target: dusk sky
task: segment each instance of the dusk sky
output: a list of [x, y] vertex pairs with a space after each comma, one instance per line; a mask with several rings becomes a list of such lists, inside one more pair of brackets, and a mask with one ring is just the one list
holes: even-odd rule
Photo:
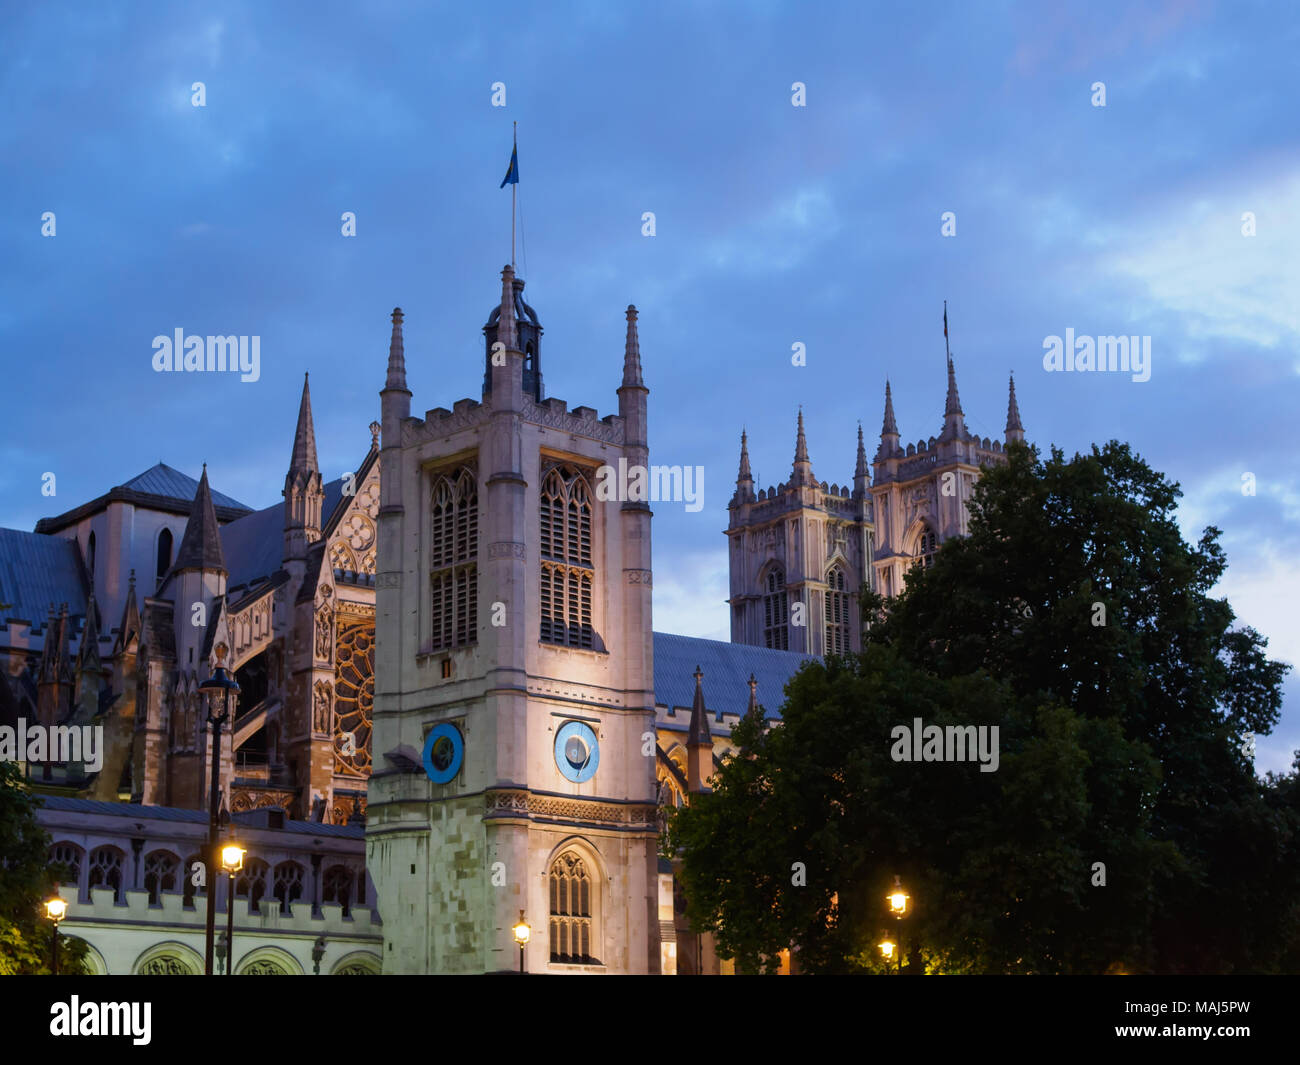
[[[392, 307], [402, 306], [413, 414], [482, 394], [483, 328], [510, 256], [510, 189], [499, 189], [518, 121], [522, 221], [518, 268], [545, 330], [540, 361], [547, 395], [616, 413], [627, 304], [638, 305], [653, 462], [704, 467], [704, 509], [655, 505], [655, 628], [728, 639], [726, 525], [743, 425], [762, 487], [788, 479], [800, 403], [816, 478], [851, 482], [858, 421], [874, 454], [888, 376], [904, 443], [939, 434], [945, 395], [943, 300], [968, 428], [1001, 440], [1012, 370], [1028, 439], [1072, 453], [1117, 436], [1181, 486], [1184, 537], [1218, 524], [1230, 566], [1218, 593], [1269, 639], [1272, 656], [1300, 663], [1300, 468], [1295, 424], [1300, 397], [1300, 134], [1300, 14], [1291, 5], [1133, 4], [557, 4], [484, 7], [371, 4], [5, 4], [0, 11], [0, 317], [9, 419], [0, 466], [0, 525], [28, 530], [162, 461], [196, 477], [206, 460], [214, 488], [258, 509], [280, 500], [304, 370], [309, 371], [321, 463], [327, 481], [358, 465], [379, 412]], [[153, 371], [153, 337], [184, 332], [260, 336], [260, 378]], [[1151, 375], [1045, 372], [1043, 339], [1064, 333], [1151, 336]], [[1285, 770], [1300, 742], [1300, 677], [1288, 676], [1282, 725], [1259, 743], [1258, 769]], [[57, 498], [41, 496], [44, 472], [57, 474]], [[343, 212], [356, 212], [356, 236], [341, 234]], [[806, 367], [790, 364], [793, 344], [806, 345]], [[492, 106], [494, 82], [505, 83], [506, 107]], [[206, 106], [192, 106], [193, 82], [204, 82]], [[806, 85], [806, 106], [792, 106], [794, 82]], [[943, 212], [955, 213], [955, 236], [942, 235]], [[56, 235], [42, 236], [44, 213], [55, 213]]]

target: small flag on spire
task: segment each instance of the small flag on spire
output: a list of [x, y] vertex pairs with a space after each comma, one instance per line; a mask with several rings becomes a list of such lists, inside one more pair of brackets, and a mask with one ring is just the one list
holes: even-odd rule
[[947, 340], [948, 337], [948, 325], [946, 303], [946, 299], [944, 302], [944, 335]]
[[508, 170], [499, 188], [504, 188], [506, 183], [515, 184], [519, 183], [519, 176], [517, 156], [517, 144], [513, 150]]

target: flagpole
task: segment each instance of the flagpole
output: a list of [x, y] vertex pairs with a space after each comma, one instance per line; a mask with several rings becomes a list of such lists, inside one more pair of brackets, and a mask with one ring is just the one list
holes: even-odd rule
[[[512, 185], [512, 235], [511, 262], [512, 270], [515, 266], [516, 226], [515, 227], [517, 179]], [[513, 152], [517, 152], [517, 121], [514, 122]]]

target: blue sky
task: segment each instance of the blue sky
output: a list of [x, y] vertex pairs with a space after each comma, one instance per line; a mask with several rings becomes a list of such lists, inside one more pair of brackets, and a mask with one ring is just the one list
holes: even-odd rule
[[[1300, 663], [1300, 470], [1294, 422], [1300, 393], [1300, 156], [1293, 110], [1300, 86], [1300, 14], [1287, 4], [550, 4], [476, 9], [377, 2], [364, 4], [7, 4], [0, 12], [0, 325], [9, 413], [0, 466], [0, 525], [27, 529], [162, 460], [196, 476], [205, 460], [216, 488], [257, 507], [279, 500], [303, 371], [310, 370], [320, 457], [327, 479], [357, 465], [377, 414], [392, 306], [405, 309], [407, 365], [415, 413], [481, 394], [482, 328], [509, 256], [509, 190], [501, 190], [513, 120], [520, 125], [521, 274], [546, 330], [541, 362], [548, 395], [615, 412], [626, 304], [638, 304], [654, 461], [705, 467], [705, 509], [659, 504], [655, 522], [656, 628], [727, 638], [725, 520], [743, 424], [763, 485], [788, 477], [799, 403], [818, 479], [850, 480], [859, 419], [874, 451], [888, 374], [904, 440], [937, 435], [944, 405], [942, 301], [947, 299], [961, 397], [971, 431], [1001, 437], [1012, 369], [1029, 438], [1075, 451], [1117, 436], [1182, 485], [1185, 535], [1219, 524], [1231, 567], [1220, 589], [1280, 658]], [[261, 336], [261, 380], [153, 372], [151, 338], [175, 330]], [[1043, 338], [1077, 332], [1152, 336], [1152, 379], [1043, 372]], [[1300, 678], [1290, 676], [1282, 726], [1259, 744], [1258, 767], [1283, 770], [1300, 744]], [[58, 503], [39, 494], [45, 471], [57, 473]], [[357, 237], [340, 235], [342, 212], [356, 212]], [[191, 106], [192, 82], [206, 83], [206, 107]], [[956, 212], [956, 236], [941, 236], [942, 212]], [[793, 82], [805, 82], [807, 107], [791, 106]], [[57, 236], [40, 236], [45, 211], [55, 211]], [[806, 344], [807, 366], [791, 366], [793, 343]], [[656, 236], [641, 235], [644, 211], [656, 213]], [[1091, 105], [1095, 81], [1106, 83], [1106, 107]], [[496, 81], [505, 82], [507, 107], [491, 106]], [[1242, 474], [1255, 474], [1257, 495], [1241, 494]]]

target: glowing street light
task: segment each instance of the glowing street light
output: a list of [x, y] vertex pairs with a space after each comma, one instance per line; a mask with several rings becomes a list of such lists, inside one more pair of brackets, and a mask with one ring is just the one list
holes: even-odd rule
[[66, 916], [67, 908], [67, 902], [57, 895], [45, 901], [45, 915], [53, 924], [52, 959], [52, 975], [58, 975], [58, 924]]
[[525, 919], [525, 911], [521, 908], [518, 922], [513, 928], [513, 936], [520, 949], [520, 974], [525, 973], [525, 946], [530, 941], [531, 929]]
[[228, 874], [227, 903], [227, 926], [226, 935], [228, 951], [226, 957], [226, 975], [231, 975], [233, 967], [233, 907], [235, 891], [235, 874], [241, 870], [246, 850], [235, 843], [229, 843], [222, 847], [220, 854], [222, 867]]

